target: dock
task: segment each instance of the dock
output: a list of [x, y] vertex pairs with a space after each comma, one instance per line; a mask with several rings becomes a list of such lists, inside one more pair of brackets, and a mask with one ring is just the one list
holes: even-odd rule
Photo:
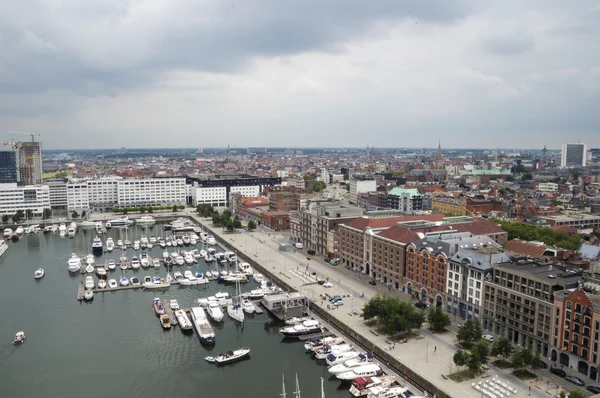
[[330, 331], [326, 330], [322, 331], [324, 332], [310, 334], [299, 336], [299, 340], [304, 341], [309, 340], [315, 338], [320, 338], [332, 336], [335, 334]]
[[165, 313], [168, 315], [170, 323], [173, 327], [178, 325], [178, 321], [171, 308], [169, 304], [170, 300], [163, 298], [161, 300]]
[[259, 303], [254, 303], [255, 311], [256, 314], [260, 314], [259, 315], [264, 313], [263, 309], [257, 304]]
[[85, 287], [84, 286], [83, 282], [80, 282], [78, 287], [77, 296], [77, 300], [80, 301], [84, 300]]

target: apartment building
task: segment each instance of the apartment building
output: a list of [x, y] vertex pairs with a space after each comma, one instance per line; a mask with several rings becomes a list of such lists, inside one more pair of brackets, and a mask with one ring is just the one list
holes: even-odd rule
[[84, 211], [88, 212], [90, 210], [89, 197], [89, 192], [88, 185], [87, 181], [71, 181], [66, 184], [67, 198], [67, 208], [70, 213], [74, 211], [80, 214]]
[[482, 320], [483, 316], [484, 286], [485, 282], [493, 280], [493, 270], [496, 264], [509, 262], [509, 258], [504, 252], [502, 247], [485, 236], [474, 236], [474, 237], [458, 242], [456, 251], [451, 257], [448, 265], [446, 297], [447, 301], [446, 310], [457, 318], [465, 320]]
[[355, 204], [357, 203], [359, 194], [374, 191], [376, 190], [376, 183], [374, 179], [363, 180], [353, 179], [349, 181], [350, 188], [349, 193], [349, 202]]
[[300, 207], [300, 193], [292, 190], [281, 191], [273, 192], [269, 192], [268, 198], [269, 200], [269, 209], [272, 211], [298, 211]]
[[227, 207], [230, 200], [230, 195], [237, 192], [244, 196], [260, 196], [266, 186], [276, 186], [281, 185], [281, 177], [260, 177], [248, 175], [238, 175], [234, 176], [228, 175], [211, 175], [209, 176], [191, 176], [187, 177], [187, 183], [192, 186], [190, 202], [195, 206], [202, 204], [207, 204], [218, 207]]
[[68, 209], [67, 186], [67, 179], [53, 179], [45, 182], [49, 189], [49, 196], [51, 209], [54, 211], [65, 211]]
[[301, 242], [302, 232], [302, 217], [298, 214], [291, 214], [290, 219], [290, 239], [294, 242]]
[[440, 196], [432, 198], [432, 210], [436, 210], [442, 213], [447, 214], [451, 214], [457, 216], [463, 216], [467, 214], [466, 200], [463, 198], [441, 197]]
[[176, 205], [185, 205], [187, 190], [185, 178], [154, 178], [152, 179], [134, 179], [118, 180], [117, 186], [118, 205], [124, 207], [133, 206]]
[[15, 183], [4, 183], [0, 185], [0, 215], [6, 215], [13, 216], [19, 209], [26, 213], [30, 209], [34, 216], [42, 216], [45, 209], [50, 209], [49, 188], [45, 185], [33, 185], [19, 186]]
[[415, 211], [423, 210], [423, 200], [422, 196], [416, 188], [394, 188], [387, 194], [386, 203], [388, 209], [396, 209], [409, 214]]
[[537, 190], [543, 192], [558, 192], [558, 185], [557, 183], [547, 182], [539, 182], [537, 186]]
[[320, 254], [327, 254], [327, 243], [328, 233], [336, 225], [345, 223], [363, 214], [363, 209], [353, 206], [340, 204], [336, 202], [315, 202], [309, 206], [309, 210], [301, 212], [302, 222], [302, 242], [307, 249], [314, 250]]
[[[574, 370], [596, 381], [600, 379], [599, 375], [600, 359], [598, 353], [598, 349], [600, 342], [600, 296], [596, 293], [598, 289], [593, 292], [586, 292], [580, 287], [558, 291], [554, 295], [554, 306], [552, 316], [554, 322], [552, 331], [550, 359], [560, 365]], [[599, 286], [597, 282], [593, 285]]]
[[109, 211], [118, 205], [118, 181], [123, 180], [121, 178], [110, 177], [112, 178], [102, 178], [90, 180], [87, 181], [88, 186], [89, 206], [92, 211]]
[[492, 279], [485, 282], [483, 317], [482, 325], [484, 329], [492, 332], [497, 335], [506, 337], [514, 344], [529, 348], [547, 358], [549, 354], [549, 344], [552, 331], [553, 319], [554, 293], [573, 283], [573, 279], [569, 277], [570, 273], [566, 273], [555, 265], [546, 261], [537, 259], [531, 260], [522, 257], [495, 265]]

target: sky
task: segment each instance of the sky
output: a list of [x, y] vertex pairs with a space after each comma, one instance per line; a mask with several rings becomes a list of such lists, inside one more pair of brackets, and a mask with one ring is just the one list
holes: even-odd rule
[[600, 5], [599, 1], [529, 0], [482, 1], [478, 0], [218, 0], [21, 0], [3, 2], [0, 24], [0, 140], [27, 139], [25, 135], [8, 131], [39, 132], [45, 149], [71, 149], [137, 147], [235, 147], [254, 146], [289, 147], [436, 147], [439, 140], [444, 148], [559, 148], [562, 143], [578, 141], [600, 148]]

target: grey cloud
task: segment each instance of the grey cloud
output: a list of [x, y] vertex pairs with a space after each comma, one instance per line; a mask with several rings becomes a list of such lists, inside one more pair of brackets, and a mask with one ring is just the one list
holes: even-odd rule
[[535, 42], [533, 37], [523, 34], [514, 34], [509, 36], [495, 37], [484, 39], [480, 44], [481, 48], [486, 52], [495, 55], [507, 55], [509, 56], [522, 54], [531, 51], [535, 48]]

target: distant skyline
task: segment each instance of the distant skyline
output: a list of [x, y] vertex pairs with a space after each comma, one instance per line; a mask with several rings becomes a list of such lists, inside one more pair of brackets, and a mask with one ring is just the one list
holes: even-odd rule
[[0, 141], [27, 140], [27, 136], [9, 134], [8, 130], [40, 132], [45, 149], [159, 148], [166, 147], [276, 147], [436, 147], [439, 139], [444, 149], [502, 147], [559, 149], [562, 144], [580, 140], [592, 148], [600, 147], [600, 57], [597, 41], [600, 36], [600, 4], [591, 0], [572, 2], [549, 0], [483, 2], [476, 0], [384, 0], [369, 2], [358, 0], [305, 1], [255, 0], [233, 1], [113, 0], [23, 0], [6, 3], [0, 17]]

